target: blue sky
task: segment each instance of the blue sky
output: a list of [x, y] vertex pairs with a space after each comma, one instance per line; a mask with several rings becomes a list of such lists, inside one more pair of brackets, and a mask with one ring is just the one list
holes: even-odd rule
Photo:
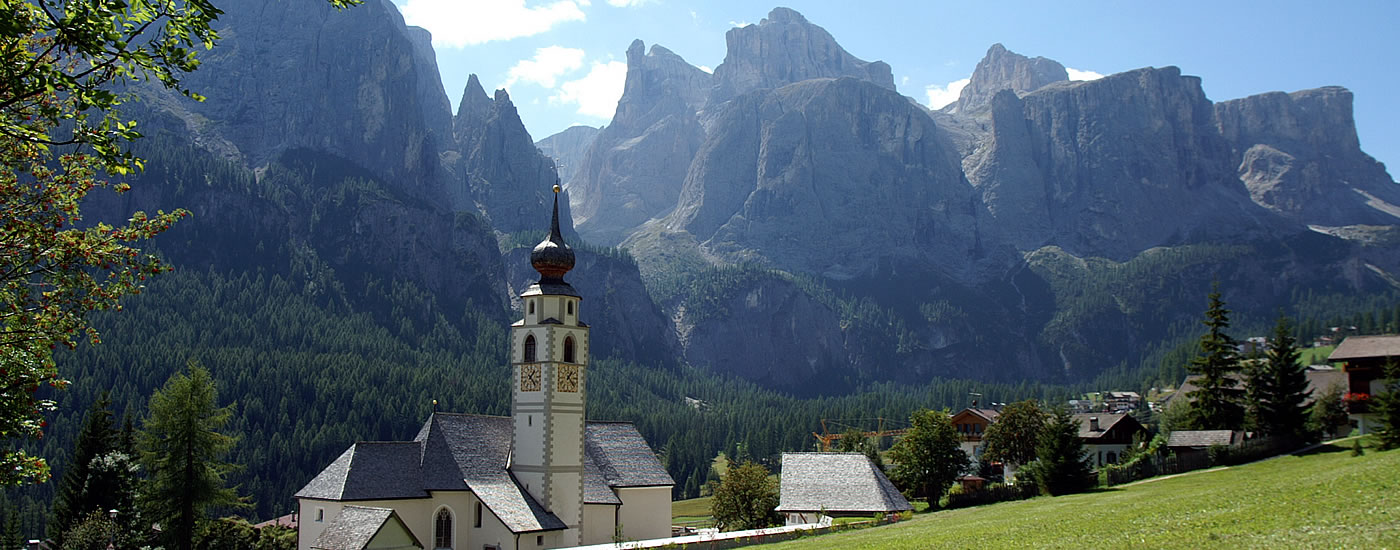
[[999, 42], [1019, 54], [1052, 58], [1091, 77], [1148, 66], [1178, 65], [1185, 74], [1201, 76], [1208, 98], [1219, 101], [1270, 91], [1292, 91], [1329, 85], [1342, 85], [1354, 91], [1356, 120], [1363, 149], [1389, 166], [1394, 177], [1400, 164], [1400, 110], [1395, 25], [1400, 19], [1400, 2], [1366, 1], [1321, 2], [1137, 1], [995, 2], [791, 1], [770, 5], [730, 0], [683, 2], [667, 0], [395, 0], [408, 23], [431, 30], [445, 87], [455, 108], [469, 74], [477, 73], [486, 89], [507, 88], [533, 138], [540, 139], [575, 124], [605, 125], [612, 114], [625, 74], [625, 50], [634, 38], [664, 46], [704, 69], [718, 66], [725, 54], [725, 31], [735, 26], [758, 23], [774, 5], [789, 6], [829, 32], [855, 57], [890, 63], [900, 92], [928, 105], [956, 95], [956, 82], [966, 79], [991, 44]]

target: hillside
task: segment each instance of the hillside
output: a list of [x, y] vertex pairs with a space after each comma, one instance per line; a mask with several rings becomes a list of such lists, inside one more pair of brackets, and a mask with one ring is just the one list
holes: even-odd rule
[[1361, 457], [1351, 457], [1350, 442], [1331, 444], [1301, 456], [1287, 456], [1252, 464], [1148, 481], [1092, 493], [1059, 497], [1041, 497], [1024, 501], [916, 515], [913, 520], [884, 527], [806, 538], [791, 542], [761, 546], [766, 549], [831, 548], [1097, 548], [1120, 547], [1176, 548], [1383, 548], [1393, 545], [1400, 537], [1400, 451], [1379, 452], [1371, 450]]

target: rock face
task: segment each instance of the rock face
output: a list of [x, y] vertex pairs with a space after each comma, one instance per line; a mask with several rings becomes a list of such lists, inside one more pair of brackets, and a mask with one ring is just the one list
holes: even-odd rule
[[1125, 72], [1093, 81], [1051, 85], [1019, 98], [1006, 91], [994, 97], [992, 108], [992, 135], [989, 145], [968, 159], [969, 173], [997, 223], [1021, 251], [1052, 243], [1076, 254], [1124, 259], [1148, 248], [1225, 235], [1239, 236], [1271, 225], [1271, 216], [1252, 204], [1235, 177], [1230, 146], [1216, 128], [1213, 109], [1196, 77], [1182, 76], [1176, 67]]
[[976, 67], [967, 86], [961, 90], [958, 101], [948, 107], [948, 112], [967, 113], [988, 104], [997, 92], [1008, 90], [1021, 94], [1036, 90], [1051, 83], [1069, 80], [1067, 72], [1061, 63], [1042, 57], [1030, 58], [1007, 50], [1001, 43], [993, 45]]
[[180, 101], [175, 109], [196, 141], [251, 168], [263, 167], [288, 149], [301, 148], [336, 152], [403, 188], [431, 189], [439, 184], [437, 152], [441, 145], [434, 131], [442, 122], [426, 115], [442, 105], [424, 85], [438, 79], [435, 65], [429, 65], [391, 2], [372, 2], [341, 13], [324, 2], [277, 2], [262, 0], [232, 0], [219, 6], [226, 13], [216, 22], [221, 39], [217, 48], [200, 57], [202, 66], [185, 80], [188, 85], [209, 99], [200, 103]]
[[[450, 168], [451, 180], [448, 187], [456, 209], [483, 214], [496, 231], [508, 232], [540, 230], [540, 216], [552, 208], [552, 187], [558, 180], [552, 161], [537, 149], [505, 90], [497, 90], [494, 97], [488, 97], [474, 74], [469, 79], [452, 123], [454, 148], [442, 155], [444, 165]], [[568, 201], [562, 201], [561, 222], [571, 231]]]
[[655, 45], [645, 54], [644, 44], [639, 40], [633, 42], [627, 52], [628, 70], [623, 93], [612, 123], [601, 131], [588, 148], [570, 185], [573, 210], [580, 233], [593, 242], [608, 245], [619, 243], [630, 230], [674, 207], [688, 167], [705, 136], [697, 114], [713, 78], [663, 47]]
[[810, 23], [796, 11], [782, 7], [773, 9], [759, 24], [730, 29], [726, 34], [727, 51], [725, 59], [715, 70], [716, 85], [710, 100], [712, 104], [720, 103], [751, 90], [763, 88], [775, 88], [813, 78], [834, 78], [846, 76], [868, 81], [890, 90], [896, 89], [889, 64], [879, 61], [869, 62], [858, 59], [844, 50], [826, 30]]
[[844, 279], [869, 271], [881, 258], [935, 265], [944, 272], [970, 275], [973, 260], [984, 254], [978, 215], [983, 209], [931, 118], [899, 94], [864, 80], [843, 78], [809, 80], [770, 91], [760, 90], [735, 98], [716, 116], [712, 132], [693, 163], [676, 210], [666, 221], [669, 228], [690, 232], [709, 253], [731, 262], [759, 257], [780, 268]]
[[1400, 224], [1400, 188], [1391, 179], [1384, 166], [1361, 151], [1352, 114], [1352, 93], [1342, 87], [1326, 87], [1285, 94], [1278, 91], [1215, 104], [1215, 114], [1222, 134], [1232, 147], [1233, 158], [1238, 164], [1238, 175], [1247, 187], [1254, 202], [1295, 222], [1312, 225], [1335, 226], [1359, 224]]
[[576, 125], [536, 142], [535, 146], [545, 155], [555, 160], [556, 168], [564, 185], [568, 187], [577, 171], [585, 153], [599, 133], [601, 129], [588, 126]]

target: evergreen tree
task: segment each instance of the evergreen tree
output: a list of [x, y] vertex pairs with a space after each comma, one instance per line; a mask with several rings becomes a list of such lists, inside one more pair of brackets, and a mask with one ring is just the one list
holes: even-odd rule
[[1230, 327], [1229, 312], [1222, 301], [1217, 281], [1208, 297], [1208, 306], [1203, 324], [1209, 329], [1199, 340], [1199, 354], [1187, 367], [1188, 372], [1200, 376], [1196, 381], [1197, 389], [1187, 394], [1192, 400], [1191, 412], [1189, 424], [1194, 429], [1240, 429], [1244, 423], [1243, 395], [1234, 376], [1238, 373], [1240, 368], [1235, 341], [1224, 332]]
[[1377, 433], [1379, 440], [1378, 447], [1382, 450], [1400, 448], [1400, 364], [1388, 362], [1384, 368], [1385, 375], [1388, 379], [1383, 392], [1379, 393], [1372, 401], [1373, 410], [1380, 418], [1381, 426]]
[[93, 466], [95, 461], [113, 451], [118, 435], [113, 426], [110, 396], [104, 391], [90, 408], [78, 437], [71, 459], [62, 476], [53, 505], [53, 518], [48, 527], [49, 536], [61, 547], [66, 533], [93, 511], [108, 511], [116, 504], [112, 499], [113, 486], [107, 477], [93, 474]]
[[3, 538], [0, 538], [0, 542], [3, 546], [3, 550], [18, 550], [22, 548], [25, 542], [22, 532], [21, 521], [19, 510], [13, 505], [6, 502], [4, 508], [5, 513], [4, 522], [4, 531]]
[[220, 432], [232, 415], [234, 406], [216, 407], [217, 391], [207, 370], [191, 361], [188, 375], [177, 373], [151, 399], [147, 418], [139, 435], [141, 461], [148, 473], [149, 478], [140, 496], [146, 519], [160, 523], [163, 528], [161, 543], [168, 549], [191, 550], [197, 530], [211, 508], [237, 507], [243, 504], [234, 489], [225, 487], [225, 476], [235, 468], [222, 459], [234, 446], [236, 438]]
[[1311, 394], [1305, 372], [1306, 368], [1299, 363], [1300, 352], [1293, 337], [1289, 319], [1285, 316], [1280, 316], [1276, 323], [1263, 360], [1253, 362], [1249, 370], [1249, 380], [1247, 405], [1251, 426], [1268, 436], [1301, 439], [1306, 439], [1308, 414], [1306, 403]]
[[1042, 494], [1054, 496], [1075, 493], [1087, 490], [1092, 482], [1090, 466], [1084, 461], [1085, 451], [1082, 441], [1079, 437], [1080, 424], [1065, 408], [1057, 408], [1049, 417], [1039, 437], [1035, 461], [1025, 468], [1028, 475], [1034, 479]]
[[911, 428], [890, 451], [891, 460], [896, 464], [890, 476], [892, 482], [915, 497], [925, 498], [931, 507], [936, 507], [943, 494], [959, 475], [969, 467], [969, 459], [959, 446], [961, 437], [951, 422], [949, 412], [924, 409], [911, 414]]

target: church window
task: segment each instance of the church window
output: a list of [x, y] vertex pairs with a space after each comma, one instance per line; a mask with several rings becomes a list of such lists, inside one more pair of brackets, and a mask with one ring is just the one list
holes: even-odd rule
[[324, 522], [324, 508], [316, 508], [316, 513], [315, 522]]
[[479, 501], [475, 505], [475, 510], [474, 527], [479, 528], [482, 526], [482, 505]]
[[536, 362], [536, 342], [533, 335], [527, 335], [524, 344], [524, 362]]
[[567, 363], [575, 363], [575, 346], [573, 336], [567, 336], [564, 343], [563, 360]]
[[530, 300], [529, 302], [528, 300], [528, 313], [532, 316], [535, 312], [535, 304], [534, 300]]
[[571, 301], [567, 303], [567, 313], [571, 316], [574, 312], [574, 306], [572, 301]]
[[542, 546], [543, 544], [543, 536], [541, 535], [537, 535], [537, 546]]
[[448, 549], [452, 548], [452, 531], [453, 523], [451, 515], [447, 508], [443, 508], [437, 513], [434, 524], [434, 543], [436, 549]]

